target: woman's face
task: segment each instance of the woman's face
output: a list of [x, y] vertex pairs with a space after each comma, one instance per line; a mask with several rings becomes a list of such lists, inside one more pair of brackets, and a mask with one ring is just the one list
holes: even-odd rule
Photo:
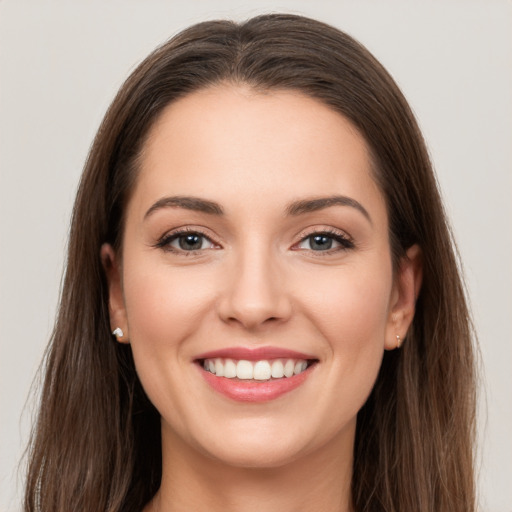
[[317, 101], [295, 92], [256, 93], [247, 87], [222, 85], [192, 94], [168, 106], [151, 131], [142, 155], [140, 174], [127, 210], [121, 263], [109, 246], [103, 247], [104, 259], [110, 257], [114, 264], [109, 273], [112, 327], [121, 326], [132, 347], [137, 371], [146, 393], [161, 415], [164, 446], [182, 447], [232, 465], [249, 467], [276, 466], [322, 450], [338, 449], [351, 456], [357, 414], [373, 387], [385, 348], [393, 348], [405, 329], [400, 309], [404, 299], [399, 276], [393, 279], [385, 201], [370, 172], [370, 160], [366, 143], [349, 121]]

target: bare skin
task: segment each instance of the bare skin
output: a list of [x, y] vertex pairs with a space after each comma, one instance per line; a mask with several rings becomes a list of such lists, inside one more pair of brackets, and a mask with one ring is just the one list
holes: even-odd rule
[[[137, 371], [146, 392], [162, 416], [163, 470], [161, 488], [145, 511], [297, 512], [314, 510], [349, 512], [354, 439], [357, 413], [368, 397], [377, 376], [384, 350], [397, 348], [397, 335], [403, 338], [414, 315], [414, 303], [421, 281], [420, 249], [412, 247], [394, 275], [390, 253], [387, 215], [384, 198], [372, 177], [366, 142], [346, 119], [315, 100], [294, 92], [257, 93], [243, 86], [221, 85], [191, 94], [169, 106], [152, 129], [142, 155], [140, 174], [127, 210], [122, 256], [106, 244], [101, 251], [109, 279], [111, 324], [126, 333], [120, 341], [131, 343]], [[232, 399], [210, 386], [198, 361], [199, 353], [236, 347], [293, 350], [312, 355], [313, 362], [300, 386], [272, 400], [251, 402]]]
[[[218, 510], [258, 512], [262, 510], [279, 511], [334, 511], [347, 512], [352, 510], [349, 503], [350, 490], [351, 458], [342, 459], [343, 455], [334, 458], [328, 446], [311, 456], [277, 468], [251, 468], [227, 467], [214, 461], [207, 462], [191, 450], [172, 454], [173, 459], [164, 470], [166, 477], [158, 494], [144, 512], [156, 512], [169, 510], [178, 512], [190, 510], [199, 511]], [[186, 487], [187, 492], [177, 491], [182, 486]], [[324, 468], [319, 473], [318, 467]], [[340, 474], [340, 469], [346, 472]]]

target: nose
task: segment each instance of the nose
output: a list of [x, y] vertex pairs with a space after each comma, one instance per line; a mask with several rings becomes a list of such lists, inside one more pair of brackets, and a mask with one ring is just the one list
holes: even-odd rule
[[279, 271], [279, 266], [268, 250], [252, 250], [236, 258], [224, 287], [218, 305], [218, 314], [225, 323], [237, 324], [248, 330], [256, 330], [272, 323], [282, 323], [289, 319], [292, 312], [292, 305], [284, 284], [283, 273]]

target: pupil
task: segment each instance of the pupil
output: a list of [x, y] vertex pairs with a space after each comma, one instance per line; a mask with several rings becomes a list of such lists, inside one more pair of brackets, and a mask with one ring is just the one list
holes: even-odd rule
[[331, 248], [332, 246], [332, 238], [329, 237], [324, 235], [316, 235], [312, 237], [311, 244], [311, 249], [327, 250]]
[[189, 235], [184, 235], [179, 238], [179, 244], [181, 249], [188, 250], [196, 250], [201, 248], [202, 244], [202, 236], [195, 234], [187, 234]]

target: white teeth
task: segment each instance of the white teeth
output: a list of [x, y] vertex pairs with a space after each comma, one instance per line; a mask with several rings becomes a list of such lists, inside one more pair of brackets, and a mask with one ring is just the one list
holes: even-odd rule
[[284, 376], [287, 377], [291, 377], [294, 373], [295, 362], [292, 360], [287, 360], [284, 366]]
[[220, 377], [223, 376], [224, 376], [224, 365], [223, 365], [221, 360], [219, 359], [215, 359], [215, 374]]
[[245, 360], [241, 360], [237, 362], [236, 368], [237, 378], [245, 380], [253, 379], [253, 366], [251, 362]]
[[254, 366], [253, 374], [255, 380], [267, 380], [271, 378], [271, 367], [269, 361], [258, 361]]
[[277, 360], [272, 363], [271, 370], [271, 376], [274, 378], [282, 378], [284, 375], [284, 367], [282, 361], [278, 360]]
[[233, 378], [237, 378], [243, 380], [258, 380], [263, 381], [272, 378], [276, 379], [286, 377], [290, 377], [301, 373], [307, 369], [308, 365], [307, 361], [290, 359], [286, 360], [280, 359], [270, 360], [261, 360], [256, 362], [245, 360], [237, 360], [229, 359], [215, 358], [213, 359], [205, 359], [203, 362], [204, 369], [220, 377]]
[[233, 360], [229, 359], [226, 359], [224, 363], [224, 377], [230, 378], [234, 378], [237, 376], [236, 365]]

